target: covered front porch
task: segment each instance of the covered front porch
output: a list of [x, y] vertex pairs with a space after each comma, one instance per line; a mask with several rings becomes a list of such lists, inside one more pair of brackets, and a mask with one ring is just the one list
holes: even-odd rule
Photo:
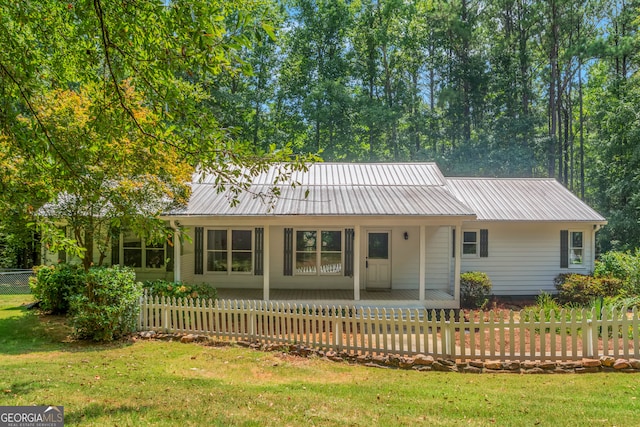
[[[269, 300], [275, 302], [290, 302], [305, 305], [340, 305], [397, 308], [427, 308], [432, 309], [451, 308], [455, 296], [441, 290], [425, 290], [425, 300], [420, 302], [418, 289], [409, 289], [378, 291], [372, 291], [360, 290], [360, 300], [354, 300], [354, 292], [350, 290], [328, 290], [282, 289], [271, 289]], [[218, 288], [217, 292], [219, 300], [264, 300], [263, 289]]]
[[[242, 223], [237, 219], [229, 222], [220, 220], [207, 226], [201, 218], [193, 227], [192, 244], [186, 244], [183, 250], [180, 239], [176, 239], [176, 253], [182, 253], [175, 267], [176, 281], [208, 283], [218, 289], [219, 299], [244, 300], [285, 301], [307, 304], [331, 304], [368, 306], [415, 307], [434, 309], [460, 308], [459, 282], [461, 254], [461, 219], [443, 218], [435, 219], [415, 218], [403, 218], [401, 225], [386, 218], [362, 220], [355, 224], [344, 223], [344, 218], [317, 218], [318, 226], [308, 226], [309, 218], [289, 218], [285, 226], [283, 220], [275, 218], [257, 228], [251, 218]], [[233, 263], [236, 252], [215, 250], [215, 236], [222, 236], [234, 247], [235, 230], [247, 237], [247, 260], [252, 260], [244, 271], [237, 271]], [[221, 252], [234, 268], [216, 272], [217, 264], [210, 262]], [[314, 251], [301, 251], [303, 239], [311, 235]], [[335, 251], [324, 251], [334, 243]]]

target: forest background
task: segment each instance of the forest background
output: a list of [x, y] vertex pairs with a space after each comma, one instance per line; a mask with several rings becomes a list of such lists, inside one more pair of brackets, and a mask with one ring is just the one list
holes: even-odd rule
[[[237, 184], [232, 165], [254, 165], [256, 172], [270, 162], [291, 159], [303, 163], [312, 152], [325, 161], [356, 162], [394, 162], [435, 161], [447, 176], [553, 177], [604, 215], [610, 223], [599, 234], [599, 251], [640, 248], [640, 33], [640, 1], [630, 0], [489, 0], [308, 0], [117, 2], [95, 0], [91, 2], [25, 2], [0, 4], [0, 124], [1, 202], [0, 232], [5, 262], [18, 262], [19, 242], [27, 242], [25, 225], [42, 206], [64, 194], [75, 194], [108, 182], [112, 199], [114, 177], [93, 158], [76, 154], [84, 151], [126, 163], [113, 141], [138, 141], [148, 153], [143, 167], [167, 177], [156, 186], [159, 195], [168, 191], [173, 202], [184, 202], [188, 190], [180, 187], [186, 169], [200, 167], [220, 176], [220, 187]], [[135, 165], [131, 165], [126, 188], [115, 196], [131, 201], [131, 192], [142, 185]], [[120, 203], [109, 223], [120, 225], [141, 203]], [[62, 101], [77, 105], [64, 123], [60, 123]], [[86, 169], [87, 162], [99, 169], [101, 184], [84, 179], [97, 171]], [[162, 165], [183, 163], [189, 167], [170, 170]], [[157, 152], [165, 156], [154, 165], [149, 161]], [[66, 132], [74, 122], [74, 134]], [[87, 138], [80, 148], [77, 139]]]

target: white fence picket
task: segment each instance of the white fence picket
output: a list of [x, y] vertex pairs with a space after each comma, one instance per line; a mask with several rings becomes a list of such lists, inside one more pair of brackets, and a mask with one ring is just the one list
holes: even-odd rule
[[576, 360], [605, 354], [625, 358], [640, 358], [640, 314], [637, 309], [604, 311], [599, 318], [595, 310], [561, 310], [557, 315], [552, 311], [547, 319], [544, 312], [509, 312], [507, 318], [494, 312], [468, 312], [465, 317], [462, 313], [411, 309], [363, 308], [348, 306], [315, 306], [258, 301], [179, 299], [145, 295], [140, 301], [139, 329], [167, 332], [208, 334], [218, 339], [258, 341], [269, 343], [292, 343], [323, 350], [345, 351], [351, 354], [365, 354], [376, 355], [388, 353], [406, 355], [425, 354], [462, 360], [483, 359], [518, 360]]

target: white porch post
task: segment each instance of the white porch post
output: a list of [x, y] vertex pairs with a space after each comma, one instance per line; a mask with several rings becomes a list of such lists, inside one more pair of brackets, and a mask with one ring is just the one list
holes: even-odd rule
[[181, 246], [180, 231], [176, 229], [174, 237], [174, 254], [175, 254], [173, 262], [174, 262], [174, 282], [181, 282]]
[[455, 229], [456, 230], [455, 234], [456, 238], [455, 247], [455, 255], [454, 278], [454, 298], [455, 302], [459, 305], [460, 301], [460, 280], [461, 264], [462, 242], [462, 229], [461, 224], [456, 224]]
[[269, 226], [265, 224], [263, 235], [263, 287], [263, 300], [270, 300], [269, 292], [270, 288], [270, 239]]
[[[181, 282], [181, 236], [180, 229], [178, 223], [174, 220], [170, 220], [170, 225], [174, 232], [173, 240], [174, 248], [174, 261], [173, 259], [174, 267], [174, 282]], [[119, 259], [123, 259], [123, 255], [121, 254]], [[119, 245], [119, 251], [122, 246], [122, 244]], [[119, 240], [121, 237], [119, 235]]]
[[361, 263], [360, 246], [360, 226], [356, 225], [354, 228], [354, 239], [353, 256], [354, 260], [353, 269], [354, 293], [354, 300], [359, 302], [360, 298], [360, 267]]
[[424, 303], [425, 297], [426, 271], [426, 229], [425, 225], [420, 225], [420, 233], [419, 240], [420, 238], [419, 261], [419, 300]]

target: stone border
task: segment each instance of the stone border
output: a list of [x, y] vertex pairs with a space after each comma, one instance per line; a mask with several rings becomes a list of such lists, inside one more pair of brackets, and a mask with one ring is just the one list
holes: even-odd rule
[[[441, 358], [434, 359], [431, 355], [420, 354], [410, 357], [394, 354], [373, 356], [369, 355], [354, 355], [346, 352], [324, 351], [294, 344], [266, 344], [258, 342], [239, 341], [234, 343], [243, 347], [269, 352], [281, 352], [302, 357], [318, 357], [337, 362], [344, 362], [376, 368], [468, 373], [521, 374], [551, 374], [580, 373], [615, 372], [640, 373], [640, 359], [617, 359], [611, 356], [602, 356], [598, 359], [583, 358], [579, 361], [525, 361], [475, 360], [462, 362]], [[229, 341], [218, 341], [207, 335], [187, 334], [157, 333], [153, 331], [144, 331], [136, 334], [135, 338], [174, 341], [179, 341], [183, 343], [199, 343], [210, 346], [222, 346], [235, 344]]]

